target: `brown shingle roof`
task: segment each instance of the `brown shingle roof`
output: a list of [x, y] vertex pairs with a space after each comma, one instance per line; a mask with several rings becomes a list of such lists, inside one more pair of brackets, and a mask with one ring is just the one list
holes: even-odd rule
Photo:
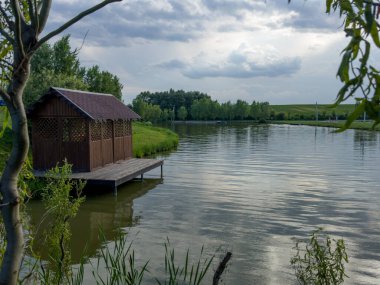
[[[81, 113], [90, 119], [99, 120], [112, 119], [110, 120], [127, 119], [140, 119], [140, 116], [112, 95], [110, 94], [97, 93], [85, 91], [73, 90], [61, 88], [51, 87], [48, 93], [43, 96], [36, 105], [40, 104], [48, 98], [53, 93], [57, 96], [64, 98]], [[38, 106], [33, 106], [31, 112], [37, 107]]]

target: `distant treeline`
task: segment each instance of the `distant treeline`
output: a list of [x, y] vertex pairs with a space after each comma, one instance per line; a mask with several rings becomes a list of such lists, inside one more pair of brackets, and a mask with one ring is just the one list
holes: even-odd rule
[[270, 119], [271, 113], [271, 109], [268, 102], [258, 102], [254, 101], [250, 104], [242, 100], [237, 100], [235, 104], [230, 102], [222, 103], [211, 99], [210, 95], [196, 91], [186, 92], [182, 90], [176, 90], [170, 89], [169, 91], [152, 93], [148, 91], [140, 93], [133, 101], [132, 107], [144, 120], [154, 122], [173, 120], [251, 120], [264, 121]]

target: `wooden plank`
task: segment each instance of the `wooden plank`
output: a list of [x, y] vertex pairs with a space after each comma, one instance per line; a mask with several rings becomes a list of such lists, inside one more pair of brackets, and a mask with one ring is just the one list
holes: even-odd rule
[[[85, 172], [73, 173], [71, 176], [72, 179], [79, 179], [86, 180], [89, 185], [102, 185], [110, 187], [116, 187], [141, 175], [153, 169], [163, 165], [164, 160], [146, 159], [139, 159], [133, 158], [130, 159], [107, 165], [104, 167], [96, 169], [91, 172]], [[35, 177], [43, 177], [45, 173], [44, 171], [35, 171]]]

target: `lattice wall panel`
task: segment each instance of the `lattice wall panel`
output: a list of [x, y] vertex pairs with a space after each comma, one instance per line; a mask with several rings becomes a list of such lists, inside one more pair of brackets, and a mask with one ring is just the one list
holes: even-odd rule
[[97, 122], [92, 121], [91, 124], [91, 141], [96, 141], [101, 140], [102, 137], [101, 132], [101, 122], [97, 121]]
[[115, 121], [115, 137], [123, 137], [124, 135], [124, 121], [122, 120], [117, 120], [119, 121]]
[[63, 120], [63, 135], [62, 140], [65, 142], [82, 142], [86, 141], [87, 136], [87, 132], [86, 123], [84, 119], [78, 118], [69, 118]]
[[54, 118], [40, 118], [35, 121], [33, 127], [34, 127], [34, 131], [37, 136], [46, 139], [54, 139], [58, 137], [58, 119]]
[[107, 120], [106, 123], [103, 124], [103, 139], [111, 139], [113, 136], [113, 125], [111, 120]]
[[128, 136], [131, 135], [131, 123], [132, 122], [128, 121], [119, 120], [115, 122], [115, 136], [118, 137]]
[[125, 135], [129, 136], [132, 135], [132, 126], [131, 121], [126, 121], [124, 125], [125, 125]]

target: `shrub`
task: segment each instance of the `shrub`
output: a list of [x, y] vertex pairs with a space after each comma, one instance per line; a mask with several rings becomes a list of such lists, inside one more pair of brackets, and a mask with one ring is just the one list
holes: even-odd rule
[[330, 238], [327, 234], [322, 233], [322, 229], [319, 229], [313, 232], [308, 243], [303, 250], [300, 246], [300, 242], [297, 240], [295, 248], [297, 252], [291, 260], [291, 264], [294, 268], [297, 279], [300, 284], [316, 284], [320, 285], [337, 284], [343, 283], [345, 276], [346, 278], [344, 263], [348, 263], [348, 257], [346, 251], [345, 244], [343, 239], [336, 240]]

